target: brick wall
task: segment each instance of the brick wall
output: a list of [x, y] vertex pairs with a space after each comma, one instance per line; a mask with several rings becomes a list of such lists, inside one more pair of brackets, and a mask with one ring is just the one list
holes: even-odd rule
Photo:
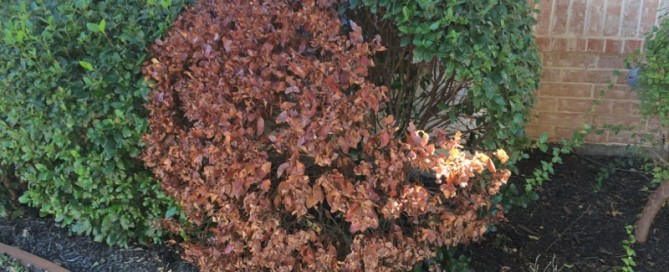
[[[574, 129], [580, 128], [587, 123], [596, 125], [609, 124], [635, 125], [641, 130], [649, 130], [654, 127], [653, 123], [643, 122], [639, 115], [636, 94], [625, 85], [626, 73], [623, 61], [629, 53], [642, 48], [644, 34], [656, 23], [659, 9], [667, 5], [669, 0], [543, 0], [535, 6], [542, 11], [537, 17], [538, 25], [534, 28], [543, 64], [542, 83], [537, 93], [538, 101], [532, 112], [531, 122], [527, 127], [528, 136], [535, 137], [546, 131], [553, 140], [570, 137]], [[591, 143], [610, 144], [625, 144], [633, 142], [629, 134], [624, 133], [617, 135], [608, 132], [601, 135], [590, 135], [586, 140]], [[600, 91], [607, 88], [610, 81], [614, 83], [612, 90], [608, 90], [593, 114], [589, 114], [593, 100], [599, 97]], [[623, 75], [615, 79], [612, 72], [616, 69], [623, 71]]]

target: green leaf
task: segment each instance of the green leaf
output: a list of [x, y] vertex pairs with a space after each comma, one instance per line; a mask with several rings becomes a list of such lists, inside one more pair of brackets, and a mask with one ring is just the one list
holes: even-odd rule
[[176, 214], [177, 210], [177, 208], [175, 207], [171, 207], [173, 208], [168, 209], [165, 214], [165, 218], [170, 218], [174, 215]]
[[89, 31], [94, 32], [100, 32], [100, 29], [99, 24], [90, 23], [86, 23], [86, 26]]
[[549, 136], [547, 132], [543, 132], [545, 133], [542, 133], [539, 139], [539, 143], [546, 143], [548, 140]]
[[98, 28], [100, 32], [104, 33], [105, 31], [106, 23], [105, 19], [102, 19], [98, 25]]
[[400, 47], [404, 47], [409, 44], [409, 43], [411, 40], [412, 39], [408, 36], [404, 36], [404, 38], [403, 36], [400, 43]]
[[432, 23], [429, 28], [431, 30], [437, 30], [435, 29], [439, 28], [440, 24], [440, 21], [435, 21], [437, 22]]
[[28, 194], [25, 194], [21, 195], [18, 199], [20, 203], [25, 204], [29, 203], [30, 201], [30, 196], [29, 198]]
[[48, 170], [46, 166], [42, 164], [38, 164], [40, 163], [36, 164], [35, 163], [35, 167], [38, 171], [43, 172], [47, 171]]
[[94, 69], [91, 63], [84, 61], [79, 61], [80, 66], [89, 71], [93, 71]]
[[547, 152], [549, 147], [547, 146], [549, 145], [544, 144], [540, 144], [539, 147], [540, 150], [545, 153], [546, 152]]
[[161, 0], [160, 5], [161, 3], [161, 6], [165, 9], [169, 8], [172, 4], [172, 0]]

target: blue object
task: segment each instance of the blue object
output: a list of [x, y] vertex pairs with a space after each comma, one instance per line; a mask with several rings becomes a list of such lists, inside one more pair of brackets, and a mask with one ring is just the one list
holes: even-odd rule
[[634, 88], [638, 87], [639, 79], [639, 73], [640, 67], [635, 67], [629, 71], [627, 79], [627, 83], [630, 87]]

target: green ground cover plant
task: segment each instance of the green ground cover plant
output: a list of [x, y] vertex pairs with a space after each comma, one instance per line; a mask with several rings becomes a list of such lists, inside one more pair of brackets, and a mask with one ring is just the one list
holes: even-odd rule
[[0, 254], [0, 271], [5, 272], [29, 272], [30, 270], [19, 262], [19, 261], [15, 259], [4, 254]]

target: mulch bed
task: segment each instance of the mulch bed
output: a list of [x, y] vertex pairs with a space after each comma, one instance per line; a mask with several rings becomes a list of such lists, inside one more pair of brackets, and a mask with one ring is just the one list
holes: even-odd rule
[[[554, 271], [545, 269], [551, 261], [564, 271], [613, 271], [624, 264], [621, 259], [626, 255], [621, 242], [629, 237], [625, 231], [625, 225], [633, 225], [644, 206], [648, 196], [652, 192], [642, 190], [651, 184], [649, 176], [630, 169], [616, 172], [605, 180], [600, 191], [594, 193], [595, 178], [602, 165], [612, 162], [617, 158], [577, 155], [571, 155], [564, 157], [564, 164], [555, 166], [555, 176], [539, 190], [540, 199], [532, 203], [526, 208], [514, 208], [507, 216], [509, 223], [498, 227], [498, 232], [487, 234], [485, 242], [469, 247], [467, 251], [472, 258], [472, 268], [476, 271], [498, 271], [506, 265], [513, 271], [532, 271], [531, 266], [538, 266], [538, 271]], [[646, 243], [633, 245], [637, 255], [635, 259], [638, 266], [634, 271], [669, 271], [669, 229], [669, 214], [665, 208], [657, 216], [651, 228], [651, 235]], [[533, 154], [531, 159], [520, 166], [528, 176], [539, 161], [538, 158], [549, 159], [539, 154]]]
[[[620, 259], [626, 255], [621, 242], [627, 238], [625, 226], [634, 223], [650, 192], [642, 190], [650, 184], [649, 176], [631, 171], [618, 171], [605, 181], [599, 193], [593, 192], [595, 177], [602, 164], [613, 162], [616, 158], [574, 155], [564, 157], [564, 164], [555, 166], [556, 175], [539, 190], [540, 199], [532, 203], [526, 208], [515, 207], [507, 216], [510, 222], [499, 226], [497, 232], [488, 234], [483, 242], [465, 247], [465, 253], [471, 257], [471, 268], [475, 271], [500, 271], [504, 266], [514, 271], [532, 271], [531, 266], [538, 266], [538, 271], [544, 271], [551, 261], [565, 271], [613, 271], [623, 264]], [[19, 219], [0, 219], [0, 242], [15, 246], [56, 263], [72, 271], [197, 271], [197, 269], [181, 260], [175, 247], [157, 246], [148, 249], [137, 247], [125, 249], [94, 242], [86, 237], [70, 237], [65, 230], [56, 227], [52, 219], [29, 214]], [[669, 266], [669, 213], [663, 208], [653, 225], [649, 241], [644, 244], [635, 244], [637, 271], [668, 271]], [[541, 154], [534, 154], [531, 159], [521, 165], [522, 173], [514, 179], [529, 175], [541, 158], [549, 159]]]
[[57, 227], [54, 221], [49, 217], [41, 218], [33, 214], [27, 214], [21, 218], [12, 220], [0, 218], [0, 242], [17, 247], [23, 250], [51, 261], [71, 271], [129, 271], [138, 272], [149, 271], [154, 272], [158, 271], [187, 272], [198, 271], [195, 267], [182, 261], [179, 257], [175, 247], [158, 246], [148, 249], [135, 246], [127, 248], [110, 247], [105, 244], [94, 242], [90, 237], [71, 237], [64, 229]]

